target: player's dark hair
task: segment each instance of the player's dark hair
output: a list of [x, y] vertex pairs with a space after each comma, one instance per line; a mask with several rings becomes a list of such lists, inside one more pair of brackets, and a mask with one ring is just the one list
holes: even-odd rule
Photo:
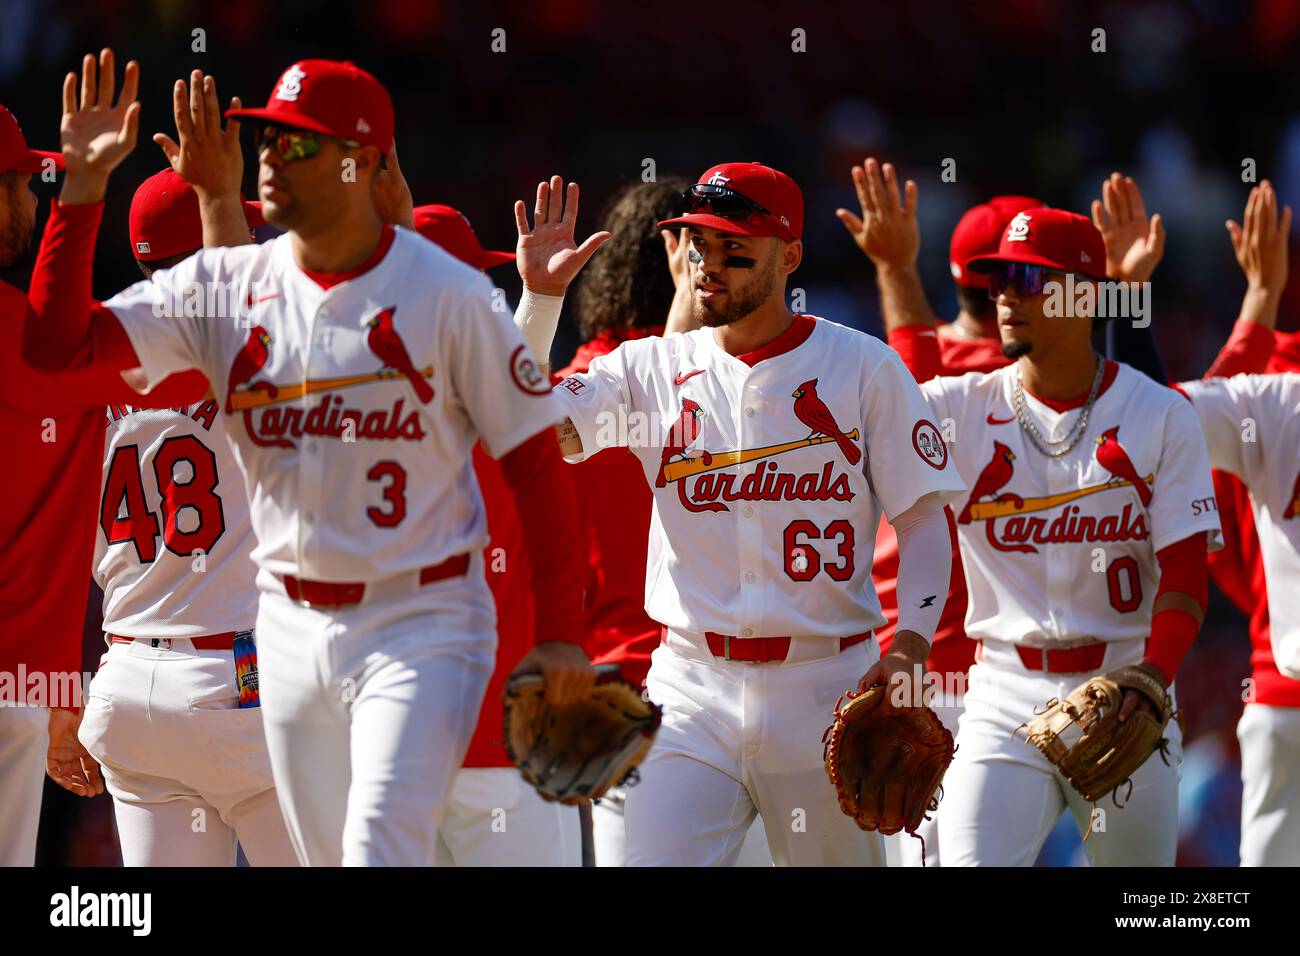
[[974, 318], [981, 321], [994, 319], [996, 315], [996, 305], [988, 296], [986, 288], [972, 288], [956, 285], [956, 296], [959, 307]]
[[667, 318], [674, 292], [663, 241], [656, 223], [681, 214], [681, 195], [692, 182], [680, 177], [663, 177], [653, 182], [628, 184], [613, 196], [606, 207], [600, 228], [610, 232], [611, 236], [581, 275], [575, 301], [578, 326], [584, 342], [604, 330], [662, 325]]

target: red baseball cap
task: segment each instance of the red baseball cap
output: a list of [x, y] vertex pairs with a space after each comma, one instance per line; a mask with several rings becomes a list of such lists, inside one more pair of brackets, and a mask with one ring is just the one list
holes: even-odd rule
[[484, 250], [469, 221], [459, 210], [447, 205], [431, 204], [414, 208], [414, 224], [416, 231], [448, 252], [477, 269], [484, 270], [516, 260], [516, 252], [494, 251]]
[[733, 220], [705, 211], [693, 212], [657, 223], [661, 227], [691, 225], [713, 229], [726, 233], [759, 237], [775, 236], [788, 242], [801, 239], [803, 219], [803, 196], [797, 184], [786, 174], [758, 163], [729, 163], [715, 166], [703, 173], [698, 185], [722, 186], [765, 208], [769, 214], [755, 214], [744, 220]]
[[1039, 208], [1045, 205], [1040, 199], [1023, 196], [996, 196], [985, 203], [972, 207], [960, 219], [953, 232], [950, 243], [950, 267], [952, 276], [958, 285], [970, 288], [983, 288], [986, 283], [982, 275], [969, 273], [965, 264], [974, 257], [993, 254], [998, 250], [1003, 233], [1014, 215], [1027, 209]]
[[280, 77], [264, 109], [246, 108], [228, 110], [225, 116], [262, 119], [285, 126], [309, 130], [338, 138], [375, 146], [385, 155], [392, 149], [395, 124], [393, 105], [389, 94], [374, 76], [350, 62], [313, 59], [299, 61], [288, 68]]
[[[135, 192], [129, 214], [129, 230], [133, 253], [136, 259], [143, 262], [157, 261], [200, 249], [203, 245], [202, 225], [197, 196], [192, 187], [169, 167], [146, 179]], [[258, 203], [244, 202], [244, 214], [251, 231], [265, 224]]]
[[34, 174], [43, 172], [45, 160], [53, 160], [55, 170], [64, 170], [64, 161], [60, 152], [31, 150], [28, 146], [15, 116], [4, 106], [0, 105], [0, 173], [11, 172]]
[[967, 261], [966, 268], [976, 273], [992, 272], [999, 263], [1012, 262], [1040, 265], [1066, 272], [1081, 274], [1096, 279], [1104, 278], [1106, 257], [1105, 246], [1100, 232], [1087, 217], [1059, 209], [1041, 207], [1020, 211], [1011, 220], [996, 253], [975, 257]]

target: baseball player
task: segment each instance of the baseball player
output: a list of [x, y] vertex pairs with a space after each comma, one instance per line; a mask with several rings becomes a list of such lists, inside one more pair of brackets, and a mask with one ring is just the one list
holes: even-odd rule
[[[937, 417], [950, 432], [955, 463], [972, 488], [956, 519], [969, 595], [965, 631], [981, 643], [969, 679], [954, 761], [947, 773], [939, 831], [946, 865], [1030, 865], [1064, 809], [1074, 814], [1094, 865], [1173, 865], [1177, 832], [1177, 781], [1182, 739], [1176, 723], [1168, 726], [1171, 761], [1148, 760], [1135, 775], [1124, 808], [1094, 808], [1073, 791], [1042, 754], [1013, 733], [1052, 697], [1062, 697], [1090, 675], [1135, 663], [1167, 687], [1200, 625], [1207, 597], [1206, 550], [1218, 544], [1218, 525], [1203, 437], [1180, 397], [1124, 365], [1099, 358], [1091, 348], [1093, 313], [1084, 290], [1061, 312], [1048, 302], [1065, 288], [1087, 289], [1103, 279], [1108, 250], [1099, 230], [1085, 218], [1059, 209], [1032, 209], [1015, 215], [996, 253], [971, 259], [967, 267], [990, 275], [1004, 351], [1016, 364], [992, 373], [933, 379], [921, 386]], [[1120, 715], [1156, 706], [1137, 691], [1128, 691]]]
[[[438, 838], [437, 865], [484, 866], [577, 866], [582, 861], [578, 814], [572, 807], [545, 801], [524, 780], [507, 755], [504, 744], [502, 694], [512, 666], [533, 644], [535, 603], [521, 522], [501, 465], [476, 444], [473, 453], [474, 470], [484, 502], [490, 539], [482, 557], [496, 609], [499, 641], [495, 665], [463, 765], [453, 778]], [[447, 205], [426, 205], [413, 208], [413, 225], [417, 232], [471, 266], [482, 271], [517, 260], [514, 252], [484, 250], [466, 216]], [[537, 278], [538, 264], [527, 249], [518, 266], [525, 283]], [[573, 220], [555, 222], [552, 227], [573, 234]], [[549, 222], [538, 222], [537, 227], [544, 233]]]
[[[1192, 400], [1204, 428], [1214, 473], [1226, 547], [1211, 557], [1211, 572], [1216, 583], [1248, 617], [1252, 651], [1250, 688], [1238, 727], [1243, 787], [1240, 857], [1242, 866], [1294, 865], [1300, 861], [1300, 795], [1296, 784], [1300, 763], [1300, 669], [1297, 665], [1298, 627], [1294, 599], [1297, 552], [1295, 493], [1300, 485], [1295, 439], [1286, 437], [1295, 420], [1296, 374], [1300, 369], [1300, 332], [1277, 333], [1264, 370], [1269, 376], [1246, 375], [1210, 380], [1212, 375], [1229, 375], [1248, 363], [1219, 361], [1203, 381], [1179, 386]], [[1237, 259], [1248, 279], [1243, 316], [1253, 306], [1258, 327], [1272, 331], [1287, 278], [1290, 208], [1279, 209], [1276, 193], [1267, 180], [1251, 191], [1242, 224], [1228, 223]]]
[[[690, 228], [695, 313], [703, 327], [687, 334], [630, 340], [555, 386], [569, 419], [561, 426], [561, 448], [572, 461], [620, 444], [633, 450], [654, 496], [647, 578], [647, 613], [665, 627], [646, 682], [650, 698], [664, 706], [664, 723], [626, 803], [627, 865], [731, 865], [756, 814], [761, 817], [777, 865], [882, 864], [880, 836], [862, 832], [840, 810], [825, 775], [821, 742], [836, 700], [846, 689], [891, 681], [924, 660], [948, 584], [949, 548], [943, 506], [961, 490], [945, 447], [904, 366], [891, 351], [864, 334], [785, 308], [785, 283], [802, 258], [803, 194], [787, 175], [756, 163], [727, 163], [708, 170], [686, 194], [687, 214], [660, 224]], [[870, 632], [884, 621], [870, 584], [871, 544], [881, 507], [900, 531], [902, 616], [891, 654], [880, 659]]]
[[[1241, 862], [1243, 866], [1293, 865], [1300, 860], [1300, 823], [1297, 819], [1297, 774], [1300, 770], [1300, 617], [1295, 595], [1300, 563], [1300, 446], [1294, 432], [1300, 419], [1300, 375], [1289, 371], [1262, 376], [1246, 375], [1184, 383], [1181, 387], [1192, 401], [1204, 429], [1213, 466], [1238, 478], [1249, 494], [1245, 502], [1235, 502], [1229, 514], [1237, 520], [1229, 537], [1247, 594], [1243, 601], [1239, 590], [1223, 584], [1224, 573], [1216, 567], [1216, 580], [1250, 615], [1252, 688], [1238, 726], [1243, 779]], [[1291, 338], [1289, 355], [1272, 366], [1294, 368], [1294, 342]]]
[[[915, 217], [917, 192], [914, 182], [906, 183], [907, 209], [899, 208], [899, 184], [894, 166], [870, 158], [850, 171], [862, 213], [839, 209], [837, 215], [861, 250], [875, 264], [887, 340], [923, 382], [937, 374], [958, 375], [968, 372], [990, 372], [1007, 364], [997, 331], [996, 310], [987, 295], [987, 278], [965, 270], [965, 263], [975, 256], [995, 251], [1011, 217], [1024, 209], [1042, 205], [1039, 200], [1020, 196], [997, 196], [968, 210], [960, 219], [950, 239], [950, 265], [960, 311], [952, 323], [936, 323], [915, 269], [920, 239]], [[936, 677], [931, 707], [954, 736], [962, 707], [966, 674], [974, 660], [975, 642], [967, 640], [963, 625], [966, 608], [966, 586], [953, 531], [952, 536], [952, 572], [948, 595], [926, 664], [926, 673]], [[872, 568], [872, 582], [888, 622], [876, 632], [883, 651], [892, 643], [896, 604], [898, 545], [893, 526], [883, 518], [878, 529]], [[921, 866], [923, 845], [926, 866], [942, 865], [935, 812], [918, 827], [919, 842], [903, 832], [884, 839], [890, 865]], [[929, 358], [937, 350], [938, 361], [920, 362]], [[928, 344], [938, 345], [934, 351], [922, 347]]]
[[[34, 864], [43, 779], [42, 760], [61, 767], [68, 788], [85, 797], [104, 792], [100, 771], [77, 740], [78, 713], [82, 704], [81, 643], [99, 502], [98, 479], [102, 461], [105, 400], [167, 405], [198, 400], [208, 385], [199, 373], [184, 373], [160, 385], [148, 398], [141, 398], [114, 368], [53, 376], [37, 373], [21, 362], [20, 344], [28, 297], [20, 290], [0, 280], [0, 440], [19, 467], [7, 476], [5, 508], [0, 513], [0, 535], [7, 545], [0, 553], [0, 732], [0, 865], [29, 866]], [[0, 267], [17, 266], [29, 257], [34, 231], [36, 198], [29, 185], [34, 175], [63, 167], [62, 154], [30, 150], [12, 113], [0, 106]]]
[[[258, 606], [248, 501], [217, 402], [210, 393], [201, 401], [164, 410], [109, 405], [94, 577], [104, 593], [103, 618], [108, 651], [89, 691], [78, 738], [99, 764], [114, 804], [124, 864], [234, 866], [237, 841], [252, 865], [297, 865], [276, 798], [259, 708], [253, 624]], [[174, 89], [178, 127], [177, 168], [194, 181], [195, 187], [170, 168], [147, 179], [136, 191], [130, 211], [130, 243], [145, 276], [194, 254], [205, 243], [200, 204], [212, 209], [218, 197], [237, 197], [243, 170], [237, 121], [222, 130], [214, 80], [196, 72], [192, 77], [193, 99], [183, 80]], [[232, 246], [248, 243], [261, 212], [246, 203], [244, 218], [228, 236], [208, 232], [213, 241]]]
[[[301, 60], [283, 72], [264, 109], [236, 109], [227, 114], [258, 119], [259, 195], [266, 221], [288, 231], [267, 245], [206, 250], [99, 305], [89, 302], [89, 260], [108, 175], [134, 145], [138, 67], [130, 63], [115, 106], [112, 51], [83, 63], [81, 107], [72, 73], [65, 79], [63, 137], [69, 171], [43, 243], [24, 341], [24, 359], [41, 369], [142, 367], [150, 383], [177, 369], [197, 367], [213, 382], [249, 494], [260, 595], [256, 625], [263, 718], [278, 797], [298, 859], [306, 865], [424, 864], [432, 860], [447, 789], [467, 747], [495, 654], [493, 608], [480, 561], [487, 534], [469, 456], [476, 437], [500, 459], [518, 500], [537, 591], [550, 597], [532, 648], [518, 666], [545, 674], [549, 702], [561, 707], [589, 689], [595, 676], [575, 639], [581, 622], [574, 549], [562, 533], [574, 523], [572, 492], [561, 478], [551, 425], [559, 416], [544, 379], [509, 321], [492, 310], [486, 279], [415, 234], [382, 225], [371, 192], [394, 135], [391, 98], [374, 77], [348, 62]], [[577, 249], [556, 247], [546, 261], [562, 272], [585, 261]], [[196, 289], [228, 303], [176, 310]]]
[[[1300, 683], [1280, 673], [1274, 658], [1270, 625], [1268, 577], [1261, 552], [1250, 492], [1237, 475], [1217, 468], [1212, 472], [1225, 547], [1210, 556], [1210, 572], [1222, 591], [1248, 616], [1252, 651], [1250, 693], [1237, 731], [1242, 753], [1243, 800], [1242, 805], [1241, 858], [1243, 865], [1285, 864], [1300, 859], [1300, 831], [1293, 808], [1297, 799], [1291, 781], [1297, 762], [1296, 708], [1300, 706]], [[1205, 390], [1226, 393], [1228, 385], [1207, 380], [1263, 372], [1275, 374], [1300, 370], [1296, 334], [1274, 334], [1281, 297], [1287, 283], [1287, 244], [1291, 215], [1289, 207], [1278, 208], [1278, 197], [1271, 183], [1266, 179], [1250, 191], [1242, 223], [1227, 221], [1235, 257], [1247, 280], [1241, 310], [1230, 337], [1207, 372]], [[1140, 194], [1133, 194], [1127, 201], [1141, 205]], [[1140, 333], [1150, 339], [1149, 329]]]
[[[553, 376], [555, 381], [587, 372], [593, 359], [610, 353], [624, 341], [698, 328], [692, 317], [692, 288], [685, 230], [660, 230], [657, 224], [679, 214], [688, 180], [676, 176], [629, 184], [612, 198], [601, 226], [612, 235], [601, 255], [583, 271], [574, 299], [576, 320], [584, 341], [568, 365]], [[570, 470], [580, 502], [586, 542], [585, 600], [589, 650], [595, 664], [617, 663], [627, 681], [644, 684], [653, 650], [660, 644], [661, 628], [645, 612], [645, 566], [653, 502], [636, 456], [618, 447], [576, 464]], [[609, 790], [591, 811], [596, 866], [622, 866], [626, 861], [624, 823], [625, 787]], [[756, 820], [746, 837], [736, 865], [770, 866], [772, 862], [761, 823]]]

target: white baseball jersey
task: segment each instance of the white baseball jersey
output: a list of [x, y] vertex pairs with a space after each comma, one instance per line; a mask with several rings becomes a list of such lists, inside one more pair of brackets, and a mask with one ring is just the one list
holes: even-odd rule
[[174, 371], [195, 367], [206, 373], [221, 402], [238, 461], [247, 478], [258, 565], [271, 573], [335, 582], [364, 582], [418, 569], [483, 547], [488, 540], [484, 510], [471, 464], [470, 450], [478, 436], [497, 458], [563, 417], [508, 313], [493, 311], [487, 278], [414, 233], [398, 228], [389, 249], [372, 269], [325, 290], [295, 263], [289, 233], [258, 246], [204, 250], [148, 282], [140, 282], [106, 302], [125, 328], [152, 386]]
[[211, 399], [188, 406], [155, 410], [110, 405], [93, 576], [104, 592], [104, 631], [130, 637], [191, 637], [252, 629], [257, 613], [256, 569], [250, 558], [254, 543], [244, 482], [233, 459], [218, 402]]
[[1184, 383], [1181, 387], [1191, 399], [1206, 436], [1212, 466], [1238, 476], [1249, 490], [1266, 578], [1272, 648], [1279, 671], [1300, 680], [1300, 375], [1290, 373], [1264, 376], [1248, 375]]
[[646, 609], [651, 618], [673, 629], [748, 637], [853, 635], [885, 623], [869, 576], [881, 506], [892, 519], [931, 492], [949, 500], [964, 490], [914, 380], [895, 353], [868, 335], [810, 316], [797, 316], [789, 332], [750, 356], [731, 356], [716, 343], [712, 329], [630, 341], [592, 362], [588, 373], [568, 377], [554, 388], [581, 437], [585, 457], [609, 446], [626, 445], [637, 455], [655, 495], [647, 567]]
[[[1221, 547], [1217, 506], [1205, 445], [1195, 414], [1181, 395], [1122, 364], [1107, 363], [1109, 384], [1099, 394], [1082, 437], [1069, 453], [1053, 460], [1033, 446], [1017, 420], [1012, 403], [1017, 373], [1015, 365], [990, 373], [936, 378], [921, 385], [971, 494], [957, 516], [959, 542], [969, 593], [965, 630], [971, 638], [1004, 640], [1031, 646], [1144, 638], [1149, 635], [1154, 597], [1159, 583], [1158, 550], [1199, 532], [1210, 532], [1210, 550]], [[1046, 440], [1055, 441], [1069, 433], [1081, 412], [1079, 408], [1060, 412], [1026, 393], [1023, 406]]]

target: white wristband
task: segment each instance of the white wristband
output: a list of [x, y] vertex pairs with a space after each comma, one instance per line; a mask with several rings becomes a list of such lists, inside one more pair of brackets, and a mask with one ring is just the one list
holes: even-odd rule
[[544, 365], [550, 363], [550, 352], [558, 327], [564, 297], [533, 293], [525, 287], [514, 316], [514, 323], [521, 332], [536, 361]]

